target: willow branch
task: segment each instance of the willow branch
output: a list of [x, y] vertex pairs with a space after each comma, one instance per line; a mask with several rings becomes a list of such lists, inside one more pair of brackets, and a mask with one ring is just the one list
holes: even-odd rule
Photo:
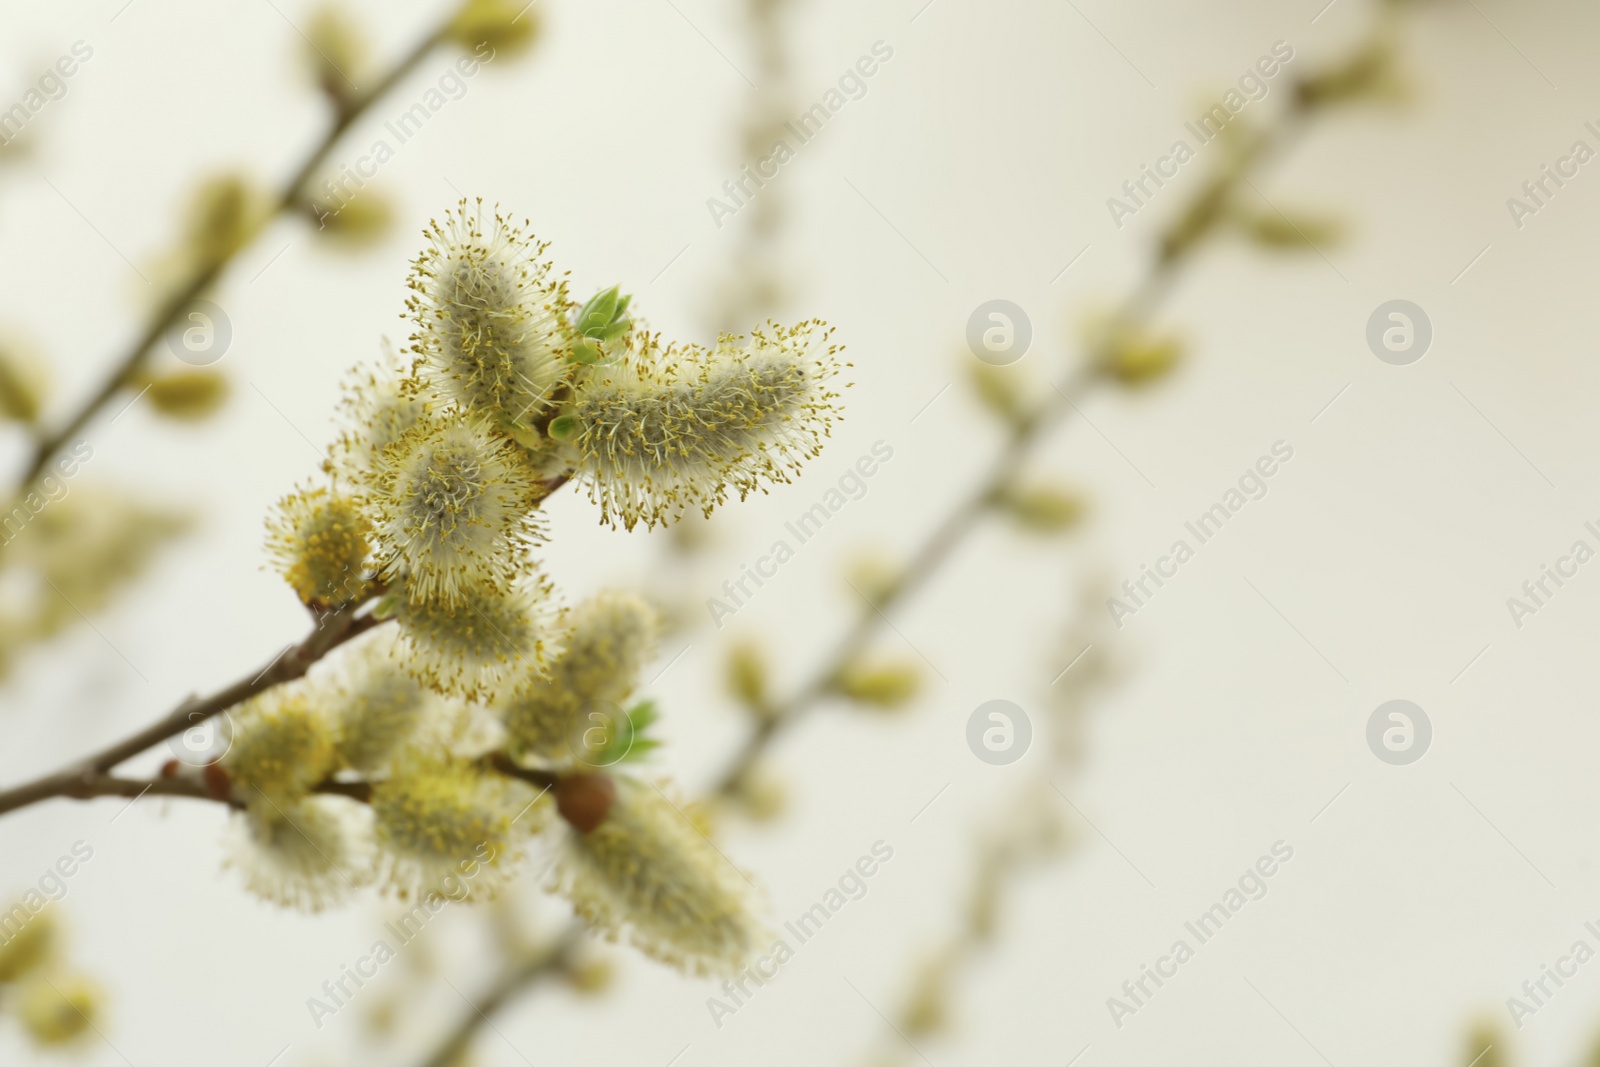
[[[210, 290], [241, 251], [252, 243], [247, 241], [199, 269], [161, 307], [97, 389], [63, 424], [39, 438], [16, 491], [23, 492], [40, 476], [50, 461], [133, 379], [149, 352], [199, 296]], [[267, 221], [300, 207], [305, 190], [346, 131], [377, 102], [420, 65], [446, 38], [449, 24], [447, 19], [425, 37], [366, 93], [339, 110], [332, 126], [295, 171], [275, 199]]]
[[[110, 777], [111, 770], [128, 759], [270, 688], [303, 677], [310, 667], [329, 652], [380, 623], [372, 614], [357, 615], [360, 604], [319, 615], [313, 631], [298, 644], [289, 646], [255, 675], [235, 682], [206, 697], [188, 699], [149, 726], [65, 768], [0, 793], [0, 816], [52, 797], [84, 798], [128, 795], [119, 791], [121, 780]], [[160, 782], [141, 782], [155, 789]], [[193, 795], [173, 791], [166, 795]]]
[[532, 954], [505, 969], [488, 991], [468, 1003], [469, 1009], [447, 1036], [419, 1067], [453, 1067], [478, 1033], [494, 1014], [542, 980], [557, 976], [572, 965], [574, 951], [582, 940], [583, 925], [575, 919], [567, 925], [550, 948]]
[[[1105, 369], [1108, 349], [1094, 349], [1060, 384], [1052, 383], [1050, 393], [1031, 414], [1014, 422], [994, 461], [920, 544], [901, 575], [886, 592], [867, 604], [819, 667], [785, 699], [768, 708], [712, 789], [722, 797], [733, 794], [778, 737], [835, 693], [838, 678], [886, 624], [889, 611], [930, 583], [988, 512], [1047, 431], [1058, 424], [1098, 387], [1113, 380]], [[1179, 217], [1185, 218], [1209, 204], [1219, 205], [1230, 191], [1282, 152], [1301, 131], [1316, 102], [1299, 92], [1280, 118], [1241, 146], [1233, 169], [1215, 177], [1198, 192]], [[1147, 325], [1161, 308], [1173, 284], [1201, 245], [1204, 232], [1183, 240], [1165, 239], [1143, 281], [1120, 303], [1111, 321], [1121, 328], [1138, 328]]]

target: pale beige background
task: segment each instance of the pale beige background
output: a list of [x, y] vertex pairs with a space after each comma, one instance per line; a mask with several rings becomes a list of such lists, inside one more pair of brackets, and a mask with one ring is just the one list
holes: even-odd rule
[[[1519, 631], [1503, 602], [1600, 516], [1593, 457], [1595, 251], [1600, 175], [1593, 163], [1519, 233], [1504, 200], [1600, 117], [1592, 5], [1480, 0], [1440, 7], [1419, 20], [1405, 54], [1413, 107], [1337, 117], [1260, 186], [1273, 203], [1333, 210], [1351, 221], [1349, 241], [1320, 257], [1270, 260], [1231, 244], [1209, 250], [1170, 310], [1193, 356], [1167, 388], [1140, 398], [1101, 396], [1038, 459], [1093, 494], [1094, 523], [1060, 548], [986, 529], [895, 623], [945, 677], [900, 721], [823, 713], [780, 747], [797, 799], [776, 830], [735, 830], [725, 848], [768, 886], [780, 917], [803, 910], [878, 837], [896, 858], [747, 1011], [716, 1031], [703, 1004], [711, 988], [631, 958], [609, 1002], [542, 994], [481, 1042], [484, 1064], [583, 1063], [698, 1064], [851, 1062], [892, 1034], [845, 980], [888, 1011], [913, 953], [951, 924], [975, 826], [1029, 768], [980, 765], [962, 740], [970, 709], [994, 696], [1041, 708], [1076, 581], [1135, 573], [1278, 438], [1296, 458], [1113, 642], [1131, 675], [1093, 714], [1088, 770], [1073, 799], [1152, 885], [1087, 826], [1072, 860], [1026, 882], [1007, 910], [1008, 943], [969, 975], [956, 1039], [923, 1045], [935, 1067], [1001, 1063], [1109, 1065], [1175, 1062], [1458, 1063], [1463, 1026], [1480, 1009], [1507, 1023], [1503, 1001], [1598, 918], [1593, 657], [1600, 572], [1593, 564]], [[781, 647], [788, 678], [809, 669], [853, 609], [837, 567], [860, 544], [907, 547], [988, 460], [997, 438], [959, 388], [910, 421], [960, 371], [963, 324], [977, 302], [1003, 295], [1033, 314], [1036, 372], [1060, 365], [1084, 314], [1135, 279], [1164, 212], [1195, 185], [1203, 159], [1119, 233], [1103, 201], [1277, 39], [1296, 47], [1296, 71], [1351, 41], [1369, 13], [1359, 0], [1273, 2], [1003, 3], [811, 2], [793, 23], [799, 95], [814, 98], [879, 38], [896, 56], [779, 178], [792, 205], [793, 314], [828, 317], [857, 365], [847, 421], [808, 478], [737, 510], [716, 561], [694, 577], [708, 595], [878, 438], [896, 458], [722, 635], [703, 631], [655, 688], [667, 711], [668, 765], [692, 789], [719, 767], [743, 729], [717, 684], [722, 638], [751, 631]], [[262, 511], [315, 464], [342, 369], [401, 331], [402, 278], [420, 225], [463, 192], [529, 216], [582, 291], [621, 281], [657, 329], [700, 337], [735, 238], [711, 225], [704, 201], [737, 167], [730, 127], [751, 90], [729, 62], [755, 69], [726, 0], [540, 1], [548, 34], [535, 56], [488, 69], [382, 172], [404, 225], [375, 253], [353, 258], [319, 250], [299, 223], [279, 223], [235, 266], [216, 298], [232, 315], [234, 402], [208, 427], [174, 430], [140, 409], [92, 429], [93, 471], [204, 507], [205, 527], [118, 609], [35, 660], [4, 690], [0, 778], [56, 763], [258, 663], [303, 627], [299, 608], [261, 562]], [[99, 0], [0, 13], [0, 100], [7, 103], [77, 38], [96, 55], [35, 122], [35, 163], [0, 174], [0, 316], [40, 339], [68, 397], [89, 386], [133, 330], [145, 285], [121, 256], [149, 269], [196, 174], [240, 164], [278, 181], [323, 121], [319, 102], [292, 70], [309, 3], [146, 1]], [[116, 805], [59, 803], [0, 819], [0, 893], [17, 892], [78, 838], [97, 850], [66, 900], [78, 958], [110, 984], [109, 1047], [90, 1044], [84, 1063], [192, 1065], [334, 1064], [360, 1033], [352, 1011], [315, 1032], [303, 1001], [369, 944], [390, 902], [310, 919], [261, 906], [219, 870], [219, 811], [146, 801], [112, 827]], [[1252, 905], [1119, 1033], [1104, 1002], [1278, 838], [1296, 849], [1265, 900]], [[590, 507], [574, 496], [554, 505], [549, 569], [573, 596], [650, 567], [660, 542], [596, 530]], [[1518, 1036], [1527, 1063], [1574, 1062], [1600, 1025], [1600, 964], [1590, 964]], [[1435, 748], [1415, 767], [1388, 768], [1366, 751], [1362, 728], [1377, 703], [1403, 695], [1432, 716]], [[1407, 369], [1380, 364], [1362, 340], [1368, 313], [1395, 296], [1421, 303], [1437, 330], [1432, 352]], [[394, 55], [432, 18], [434, 4], [361, 4]], [[483, 987], [465, 921], [434, 944], [464, 991]], [[375, 115], [387, 119], [445, 68], [440, 59]], [[30, 1061], [11, 1024], [0, 1022], [0, 1062]], [[450, 993], [421, 1007], [441, 1027], [464, 1007]]]

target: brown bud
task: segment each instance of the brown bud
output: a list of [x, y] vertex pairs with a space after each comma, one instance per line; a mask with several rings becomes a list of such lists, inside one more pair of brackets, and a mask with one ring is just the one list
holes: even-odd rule
[[600, 826], [607, 817], [616, 797], [615, 783], [608, 775], [597, 773], [580, 773], [564, 777], [555, 785], [554, 790], [558, 813], [581, 834], [588, 834]]
[[177, 777], [181, 769], [181, 765], [177, 759], [168, 759], [161, 765], [160, 776], [163, 779], [171, 779]]
[[202, 779], [208, 794], [216, 800], [228, 800], [232, 792], [231, 776], [221, 764], [213, 762], [205, 765], [202, 771]]

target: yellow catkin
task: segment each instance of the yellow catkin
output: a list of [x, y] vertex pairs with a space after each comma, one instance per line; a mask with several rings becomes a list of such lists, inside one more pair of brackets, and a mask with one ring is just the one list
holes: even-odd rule
[[103, 995], [96, 983], [81, 975], [57, 974], [49, 976], [41, 975], [30, 980], [21, 991], [17, 1008], [18, 1017], [31, 1038], [42, 1045], [63, 1045], [90, 1032], [103, 1002]]
[[540, 828], [547, 819], [550, 802], [522, 783], [480, 771], [469, 763], [420, 755], [399, 762], [389, 778], [374, 785], [371, 801], [378, 843], [389, 866], [389, 885], [403, 897], [441, 891], [449, 896], [478, 898], [489, 894], [504, 880], [504, 869], [518, 851], [518, 841]]
[[289, 683], [253, 697], [232, 713], [232, 743], [222, 762], [244, 800], [255, 801], [263, 794], [278, 805], [303, 795], [330, 773], [336, 761], [335, 735], [328, 717], [313, 702], [311, 690], [303, 683]]
[[337, 796], [313, 796], [275, 802], [262, 795], [234, 818], [234, 833], [225, 865], [239, 869], [247, 890], [272, 903], [313, 913], [344, 901], [351, 892], [373, 881], [373, 849], [366, 814], [356, 802]]
[[736, 972], [765, 941], [767, 932], [755, 913], [756, 894], [744, 874], [732, 866], [673, 801], [655, 784], [618, 776], [616, 799], [605, 822], [586, 835], [566, 828], [566, 846], [553, 883], [592, 927], [612, 938], [622, 937], [654, 958], [696, 974]]
[[226, 400], [229, 394], [228, 379], [215, 371], [196, 369], [149, 377], [146, 382], [148, 399], [158, 412], [169, 417], [189, 421], [198, 421], [214, 413]]
[[[590, 599], [564, 614], [565, 649], [551, 667], [548, 678], [531, 677], [495, 707], [507, 729], [507, 745], [516, 756], [565, 757], [574, 738], [588, 725], [587, 711], [597, 710], [609, 720], [596, 724], [605, 729], [615, 728], [619, 706], [636, 688], [643, 665], [653, 653], [658, 631], [656, 610], [635, 594], [609, 590]], [[598, 702], [605, 707], [589, 708]]]
[[714, 348], [662, 345], [658, 337], [638, 330], [628, 336], [624, 354], [588, 369], [575, 386], [573, 447], [604, 521], [630, 528], [668, 522], [692, 508], [708, 513], [735, 491], [740, 498], [770, 482], [787, 482], [803, 462], [817, 454], [837, 414], [838, 395], [829, 386], [839, 370], [829, 328], [819, 321], [807, 321], [791, 328], [770, 324], [747, 339], [724, 335]]
[[564, 283], [544, 256], [545, 247], [497, 212], [486, 218], [480, 200], [470, 207], [465, 200], [440, 223], [435, 220], [425, 232], [431, 244], [415, 262], [409, 284], [414, 293], [406, 305], [417, 328], [411, 339], [425, 376], [439, 391], [471, 411], [509, 426], [526, 427], [543, 411], [553, 390], [564, 378], [571, 341], [567, 318], [573, 308]]
[[[9, 911], [0, 912], [0, 919], [6, 920], [6, 926], [0, 932], [6, 939], [0, 946], [0, 983], [13, 982], [35, 970], [49, 960], [58, 939], [54, 917], [48, 908], [32, 915], [24, 905], [16, 905]], [[18, 915], [23, 919], [19, 929], [16, 925]]]
[[378, 476], [366, 499], [374, 524], [382, 575], [388, 580], [405, 573], [407, 595], [415, 600], [458, 606], [471, 586], [506, 590], [528, 563], [526, 551], [538, 532], [535, 511], [541, 484], [517, 446], [476, 420], [441, 416], [423, 418], [382, 453]]
[[277, 568], [304, 603], [335, 607], [358, 600], [367, 587], [365, 571], [370, 550], [369, 537], [372, 528], [353, 498], [320, 488], [300, 489], [280, 500], [268, 519], [267, 550]]
[[513, 55], [525, 49], [538, 39], [540, 28], [539, 13], [511, 0], [465, 0], [449, 29], [450, 37], [462, 46], [481, 52], [486, 47], [490, 56], [502, 54]]
[[469, 699], [492, 698], [523, 679], [547, 673], [552, 657], [560, 651], [559, 629], [555, 626], [548, 583], [531, 568], [509, 590], [479, 587], [464, 588], [456, 605], [414, 599], [402, 593], [395, 598], [395, 613], [402, 642], [400, 661], [414, 677], [439, 693]]

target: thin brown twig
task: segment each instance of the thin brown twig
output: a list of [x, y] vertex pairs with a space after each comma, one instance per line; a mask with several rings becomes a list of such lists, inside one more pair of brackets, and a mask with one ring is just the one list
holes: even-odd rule
[[[91, 396], [63, 424], [39, 437], [15, 492], [24, 493], [42, 473], [49, 462], [80, 433], [90, 420], [133, 380], [147, 355], [192, 303], [214, 285], [239, 253], [253, 242], [246, 241], [197, 270], [180, 289], [165, 302]], [[424, 59], [447, 38], [451, 19], [444, 20], [420, 41], [365, 94], [338, 110], [333, 124], [284, 185], [257, 234], [272, 219], [301, 207], [309, 184], [346, 131], [379, 100], [421, 64]]]
[[468, 1002], [469, 1009], [423, 1063], [420, 1067], [454, 1067], [477, 1033], [490, 1017], [517, 996], [526, 991], [539, 981], [556, 975], [571, 966], [574, 952], [582, 940], [583, 925], [575, 919], [567, 925], [549, 947], [535, 952], [504, 970], [487, 992]]
[[207, 697], [186, 700], [156, 722], [67, 767], [0, 793], [0, 816], [52, 797], [86, 799], [98, 796], [125, 795], [108, 783], [120, 781], [109, 774], [116, 766], [158, 744], [189, 729], [259, 693], [301, 677], [325, 654], [380, 623], [372, 614], [357, 615], [359, 604], [318, 616], [317, 624], [306, 638], [282, 652], [256, 674], [230, 684]]

